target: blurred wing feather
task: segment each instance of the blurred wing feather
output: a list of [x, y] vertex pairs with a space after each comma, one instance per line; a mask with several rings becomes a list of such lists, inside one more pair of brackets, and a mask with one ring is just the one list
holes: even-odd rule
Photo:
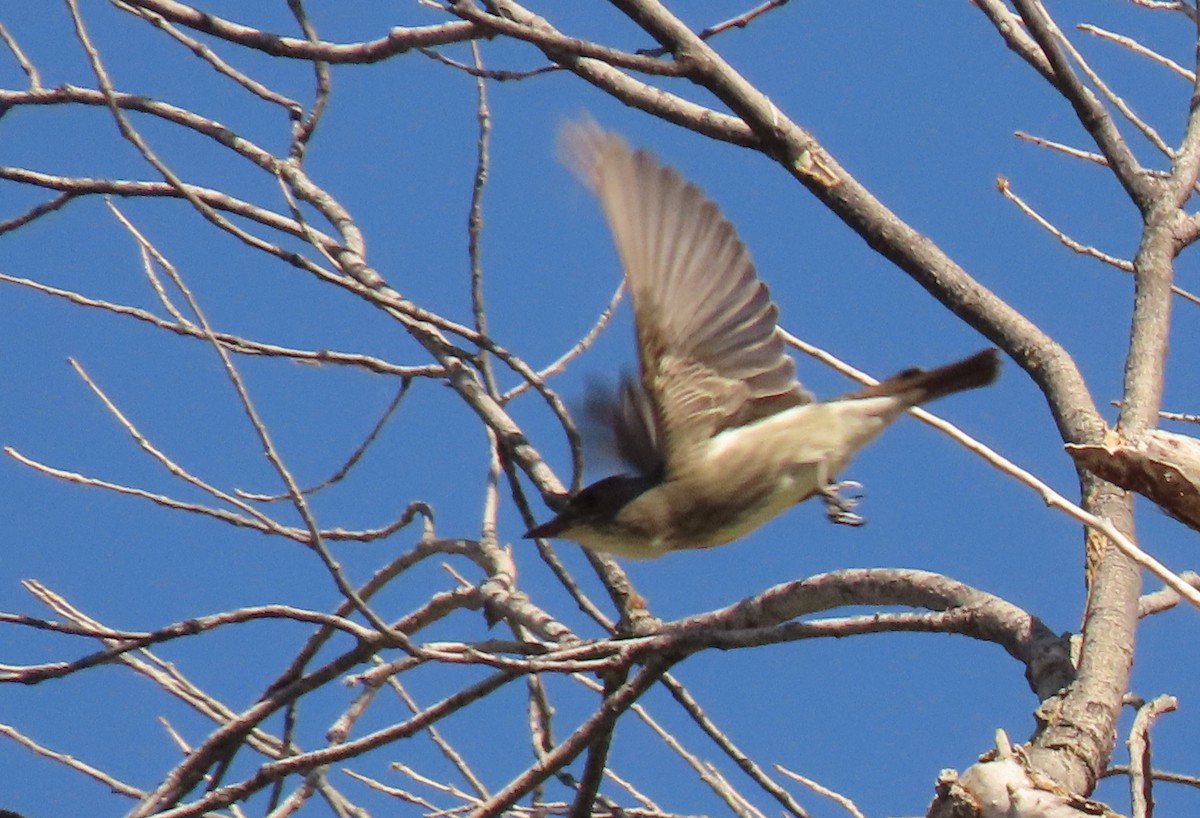
[[591, 429], [602, 432], [594, 442], [618, 457], [644, 477], [660, 479], [664, 471], [663, 451], [653, 405], [637, 380], [625, 375], [615, 393], [607, 384], [596, 382], [589, 384], [585, 398], [585, 413]]
[[[795, 378], [795, 369], [776, 324], [778, 313], [765, 285], [757, 278], [749, 253], [717, 206], [699, 189], [645, 151], [634, 151], [620, 138], [587, 120], [565, 126], [562, 139], [568, 163], [600, 199], [628, 280], [635, 315], [641, 373], [641, 401], [652, 410], [654, 438], [668, 472], [674, 459], [724, 429], [745, 424], [812, 399]], [[644, 413], [634, 413], [643, 424]]]

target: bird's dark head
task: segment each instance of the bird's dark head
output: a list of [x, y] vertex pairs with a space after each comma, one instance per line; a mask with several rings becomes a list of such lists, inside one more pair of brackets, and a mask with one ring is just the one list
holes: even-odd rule
[[652, 481], [639, 476], [629, 475], [616, 475], [597, 481], [571, 496], [555, 517], [546, 522], [531, 528], [524, 534], [525, 538], [565, 538], [593, 548], [593, 542], [628, 535], [619, 518], [620, 512], [631, 502], [651, 487]]

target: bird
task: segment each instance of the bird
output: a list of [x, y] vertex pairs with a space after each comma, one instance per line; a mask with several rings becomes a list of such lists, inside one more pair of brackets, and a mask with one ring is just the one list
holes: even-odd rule
[[565, 499], [552, 519], [528, 529], [526, 538], [564, 538], [597, 552], [648, 560], [676, 550], [708, 548], [736, 540], [796, 504], [818, 494], [825, 499], [829, 516], [837, 522], [862, 523], [850, 509], [856, 501], [837, 492], [859, 484], [834, 482], [853, 455], [907, 409], [940, 397], [993, 383], [999, 373], [998, 353], [992, 347], [936, 369], [908, 368], [878, 383], [820, 402], [799, 383], [778, 322], [778, 310], [733, 225], [701, 189], [643, 149], [635, 150], [620, 136], [587, 119], [565, 123], [559, 135], [562, 159], [597, 197], [612, 234], [632, 302], [639, 367], [636, 378], [626, 372], [615, 389], [592, 387], [585, 398], [586, 418], [630, 471], [601, 479]]

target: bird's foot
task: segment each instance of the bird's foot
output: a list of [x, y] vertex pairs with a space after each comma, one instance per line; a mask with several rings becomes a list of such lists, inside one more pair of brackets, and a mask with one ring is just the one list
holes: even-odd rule
[[861, 498], [861, 494], [844, 497], [838, 493], [843, 490], [863, 488], [861, 483], [854, 481], [842, 481], [837, 483], [830, 483], [821, 488], [819, 492], [825, 504], [827, 518], [833, 523], [857, 527], [865, 524], [865, 519], [852, 511]]

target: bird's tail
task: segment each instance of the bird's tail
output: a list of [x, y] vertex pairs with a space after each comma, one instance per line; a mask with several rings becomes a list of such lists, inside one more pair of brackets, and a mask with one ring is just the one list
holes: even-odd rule
[[955, 362], [930, 370], [916, 368], [906, 369], [887, 378], [877, 384], [840, 396], [837, 400], [846, 400], [894, 395], [902, 397], [910, 406], [917, 405], [954, 393], [988, 385], [996, 379], [999, 369], [999, 357], [996, 349], [989, 348]]

